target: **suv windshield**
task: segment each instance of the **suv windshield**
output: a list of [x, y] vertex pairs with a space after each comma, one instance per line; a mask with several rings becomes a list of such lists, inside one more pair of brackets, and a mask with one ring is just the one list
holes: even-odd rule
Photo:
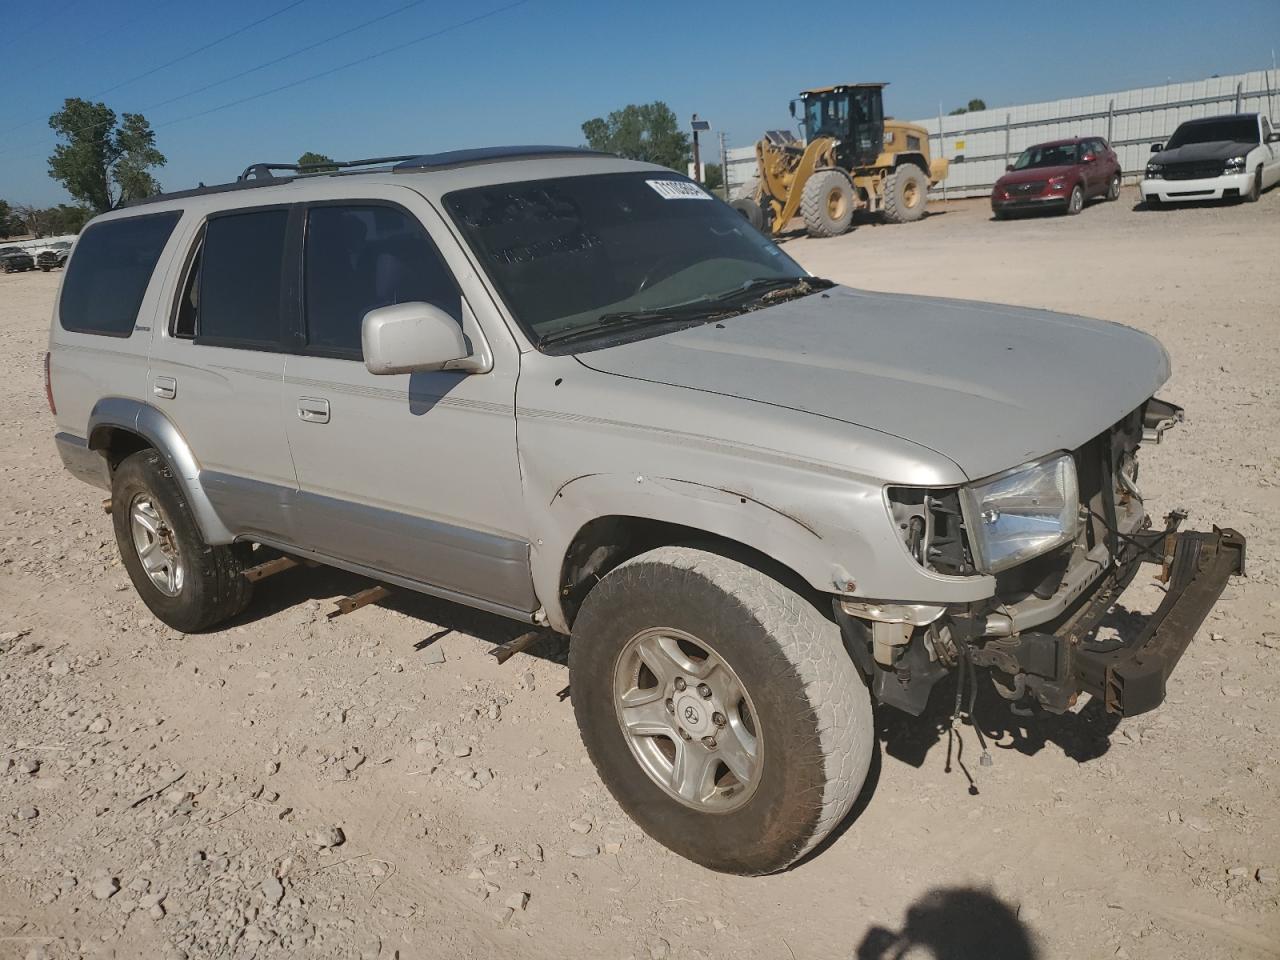
[[1172, 149], [1189, 144], [1217, 142], [1235, 142], [1256, 144], [1260, 142], [1257, 120], [1251, 116], [1217, 118], [1212, 120], [1187, 122], [1179, 126], [1164, 148]]
[[805, 271], [736, 212], [678, 174], [654, 171], [580, 176], [483, 186], [450, 193], [443, 201], [514, 315], [536, 343], [563, 339], [616, 319], [640, 326], [656, 326], [677, 319], [690, 321], [741, 308], [743, 296], [761, 297], [807, 278]]
[[1023, 151], [1016, 160], [1013, 166], [1015, 170], [1071, 165], [1078, 161], [1080, 146], [1075, 144], [1051, 145], [1033, 146]]

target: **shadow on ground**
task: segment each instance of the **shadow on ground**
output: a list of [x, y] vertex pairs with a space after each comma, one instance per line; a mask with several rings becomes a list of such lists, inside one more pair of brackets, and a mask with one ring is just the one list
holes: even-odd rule
[[854, 956], [854, 960], [1035, 960], [1039, 957], [1032, 932], [1017, 916], [1013, 909], [988, 891], [971, 888], [939, 888], [928, 892], [908, 908], [902, 927], [896, 932], [877, 926], [868, 931]]

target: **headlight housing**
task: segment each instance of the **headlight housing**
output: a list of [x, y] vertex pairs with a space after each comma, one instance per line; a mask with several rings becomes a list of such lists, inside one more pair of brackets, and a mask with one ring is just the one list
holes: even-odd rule
[[1066, 180], [1066, 176], [1056, 176], [1048, 179], [1048, 186], [1050, 190], [1061, 190], [1065, 188]]
[[1233, 174], [1244, 173], [1246, 166], [1246, 157], [1242, 156], [1229, 158], [1225, 163], [1224, 170], [1225, 174]]
[[1149, 163], [1146, 168], [1146, 177], [1149, 179], [1163, 179], [1163, 165], [1156, 163]]
[[1079, 505], [1078, 484], [1074, 460], [1069, 454], [1061, 454], [1028, 464], [962, 488], [961, 493], [966, 526], [977, 566], [982, 572], [995, 573], [1073, 541], [1077, 533]]

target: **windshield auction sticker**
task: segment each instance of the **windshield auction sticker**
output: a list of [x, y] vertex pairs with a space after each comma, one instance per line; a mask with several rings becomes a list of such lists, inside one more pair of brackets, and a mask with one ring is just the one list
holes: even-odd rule
[[694, 183], [685, 181], [663, 180], [647, 180], [646, 183], [662, 197], [669, 200], [689, 199], [700, 200], [711, 200], [711, 196]]

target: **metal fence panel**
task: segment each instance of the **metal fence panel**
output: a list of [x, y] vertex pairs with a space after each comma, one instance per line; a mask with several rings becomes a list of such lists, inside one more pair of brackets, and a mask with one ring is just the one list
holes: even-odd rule
[[[949, 178], [934, 191], [955, 197], [986, 196], [1007, 165], [1026, 147], [1039, 142], [1085, 135], [1104, 136], [1112, 142], [1128, 179], [1136, 179], [1144, 169], [1152, 143], [1166, 141], [1180, 123], [1190, 119], [1239, 111], [1265, 113], [1275, 122], [1280, 111], [1280, 78], [1275, 71], [1255, 71], [1233, 75], [972, 112], [954, 116], [932, 117], [913, 121], [929, 130], [932, 155], [951, 159]], [[726, 177], [732, 197], [740, 194], [747, 181], [756, 175], [754, 146], [728, 149]]]

